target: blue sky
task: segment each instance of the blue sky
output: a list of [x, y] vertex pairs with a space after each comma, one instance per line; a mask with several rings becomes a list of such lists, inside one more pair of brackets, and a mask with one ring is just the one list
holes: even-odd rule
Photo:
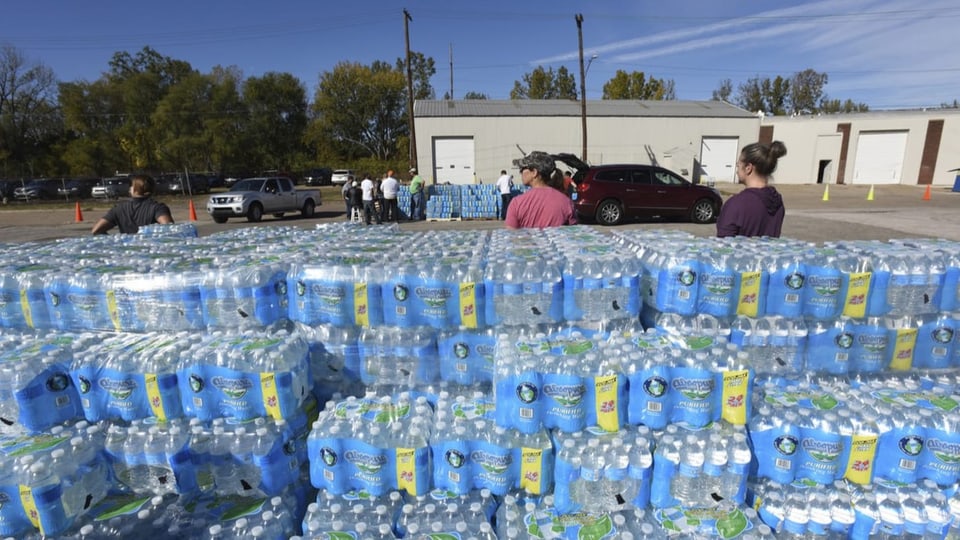
[[579, 77], [576, 14], [582, 12], [585, 59], [597, 54], [587, 74], [587, 99], [601, 99], [603, 84], [619, 70], [674, 80], [678, 99], [708, 99], [721, 80], [730, 78], [735, 86], [753, 76], [773, 77], [811, 68], [830, 76], [825, 91], [830, 97], [867, 103], [872, 109], [927, 107], [960, 98], [960, 4], [955, 0], [832, 0], [803, 2], [744, 0], [676, 0], [672, 2], [625, 0], [578, 2], [559, 0], [490, 0], [477, 2], [437, 0], [327, 2], [319, 0], [168, 0], [157, 2], [107, 0], [5, 1], [0, 19], [0, 44], [13, 45], [31, 60], [51, 67], [60, 80], [97, 80], [115, 51], [138, 51], [146, 45], [206, 72], [214, 65], [237, 66], [248, 76], [283, 70], [298, 76], [312, 96], [321, 73], [332, 70], [338, 62], [394, 61], [404, 54], [403, 7], [409, 11], [411, 48], [435, 59], [437, 72], [432, 82], [439, 98], [451, 88], [451, 50], [454, 96], [461, 99], [466, 91], [482, 92], [493, 99], [507, 99], [515, 81], [539, 65], [556, 69], [564, 65]]

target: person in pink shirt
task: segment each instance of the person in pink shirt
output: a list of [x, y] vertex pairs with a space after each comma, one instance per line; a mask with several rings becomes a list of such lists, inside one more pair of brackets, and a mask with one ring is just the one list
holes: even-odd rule
[[563, 175], [556, 169], [554, 158], [545, 152], [534, 151], [516, 162], [519, 167], [523, 184], [531, 188], [511, 201], [508, 208], [505, 225], [509, 228], [542, 228], [576, 224], [577, 222], [572, 200], [562, 190]]

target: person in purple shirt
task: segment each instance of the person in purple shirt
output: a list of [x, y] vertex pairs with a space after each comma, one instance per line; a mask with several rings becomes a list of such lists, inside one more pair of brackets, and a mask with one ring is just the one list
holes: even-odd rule
[[782, 197], [776, 189], [769, 185], [771, 176], [777, 166], [778, 159], [787, 153], [785, 145], [780, 141], [774, 141], [769, 144], [755, 143], [745, 146], [739, 156], [736, 171], [738, 181], [746, 186], [743, 190], [726, 201], [721, 210], [716, 224], [718, 237], [741, 236], [757, 236], [780, 237], [785, 211]]

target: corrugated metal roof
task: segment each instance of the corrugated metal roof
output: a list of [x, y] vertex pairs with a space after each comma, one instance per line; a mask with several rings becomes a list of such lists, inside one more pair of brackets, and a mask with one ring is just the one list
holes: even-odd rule
[[[520, 100], [417, 100], [414, 106], [415, 117], [422, 118], [435, 117], [536, 117], [581, 116], [581, 102], [572, 100]], [[587, 115], [591, 117], [648, 117], [755, 118], [754, 114], [727, 103], [719, 101], [635, 100], [600, 100], [587, 102]]]

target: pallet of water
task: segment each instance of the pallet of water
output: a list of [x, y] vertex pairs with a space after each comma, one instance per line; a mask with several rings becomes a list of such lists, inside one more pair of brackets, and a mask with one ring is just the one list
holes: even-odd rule
[[795, 539], [817, 537], [860, 538], [956, 538], [960, 531], [960, 498], [957, 494], [957, 485], [941, 487], [931, 480], [908, 484], [881, 482], [871, 485], [860, 485], [844, 481], [820, 484], [810, 480], [799, 480], [784, 484], [764, 478], [751, 482], [749, 500], [763, 520], [777, 531], [777, 538]]
[[650, 329], [645, 332], [613, 331], [606, 338], [600, 335], [588, 338], [576, 330], [547, 333], [531, 329], [526, 333], [506, 332], [499, 334], [495, 356], [494, 386], [497, 405], [497, 423], [529, 433], [544, 428], [576, 432], [594, 424], [608, 431], [615, 431], [629, 424], [641, 424], [659, 430], [672, 423], [699, 428], [724, 418], [727, 422], [745, 424], [751, 404], [752, 367], [746, 358], [722, 337], [705, 333]]
[[56, 536], [64, 532], [93, 505], [105, 497], [111, 486], [111, 475], [107, 461], [102, 452], [103, 435], [100, 426], [90, 426], [85, 421], [68, 427], [58, 426], [46, 433], [34, 435], [18, 433], [5, 433], [0, 436], [0, 495], [4, 503], [0, 506], [0, 535], [17, 536], [37, 529], [46, 536]]
[[650, 504], [656, 508], [712, 508], [724, 501], [739, 504], [744, 503], [746, 484], [753, 455], [744, 426], [716, 423], [706, 430], [690, 431], [671, 425], [657, 433], [653, 458], [652, 487], [650, 494]]
[[68, 540], [103, 540], [141, 536], [151, 538], [192, 538], [216, 540], [237, 540], [250, 538], [269, 539], [288, 538], [300, 532], [299, 517], [304, 511], [309, 495], [303, 490], [291, 485], [280, 495], [268, 497], [254, 495], [240, 496], [203, 495], [194, 497], [160, 496], [145, 496], [127, 493], [112, 493], [96, 505], [62, 537]]
[[751, 437], [757, 458], [756, 476], [787, 484], [799, 479], [824, 484], [843, 479], [865, 486], [879, 479], [910, 483], [928, 479], [942, 486], [952, 485], [960, 479], [960, 430], [956, 416], [960, 401], [954, 381], [918, 380], [893, 376], [850, 382], [825, 380], [818, 384], [802, 381], [767, 381], [758, 388], [758, 398], [762, 404], [750, 420]]
[[362, 490], [378, 496], [394, 489], [414, 495], [426, 494], [431, 485], [460, 495], [474, 489], [488, 489], [498, 495], [520, 487], [532, 493], [548, 492], [552, 480], [553, 450], [547, 433], [525, 434], [496, 425], [477, 410], [484, 408], [483, 400], [452, 399], [442, 391], [436, 414], [423, 395], [413, 400], [407, 392], [396, 397], [369, 395], [361, 399], [351, 398], [336, 403], [330, 402], [313, 427], [308, 442], [313, 486], [339, 494], [354, 490]]

